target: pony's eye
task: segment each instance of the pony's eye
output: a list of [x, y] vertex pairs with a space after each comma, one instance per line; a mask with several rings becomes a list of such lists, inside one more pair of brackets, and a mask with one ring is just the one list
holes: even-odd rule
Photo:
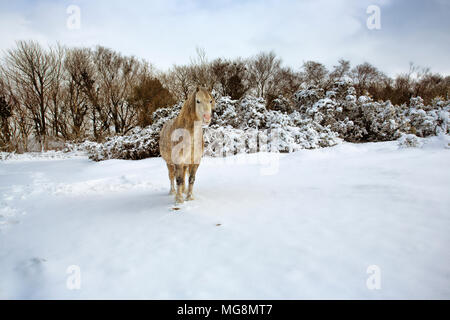
[[212, 101], [211, 99], [210, 103], [214, 102]]
[[200, 103], [200, 101], [198, 100], [195, 102]]

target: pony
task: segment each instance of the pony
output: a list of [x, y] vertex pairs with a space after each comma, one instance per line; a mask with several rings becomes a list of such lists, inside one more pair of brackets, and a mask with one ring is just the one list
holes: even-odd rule
[[[178, 116], [166, 122], [161, 130], [159, 143], [160, 153], [167, 165], [170, 183], [170, 195], [175, 195], [175, 203], [180, 204], [184, 202], [183, 195], [187, 190], [186, 200], [193, 200], [193, 187], [197, 170], [204, 150], [203, 127], [207, 127], [211, 122], [212, 111], [215, 105], [215, 101], [211, 93], [211, 88], [197, 87], [188, 97], [185, 101]], [[188, 175], [188, 189], [185, 188], [185, 179], [187, 173]], [[175, 191], [175, 181], [177, 186]]]

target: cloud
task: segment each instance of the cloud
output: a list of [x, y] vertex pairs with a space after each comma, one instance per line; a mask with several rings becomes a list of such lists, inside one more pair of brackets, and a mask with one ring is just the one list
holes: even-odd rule
[[[448, 16], [450, 12], [450, 6], [443, 0], [421, 1], [378, 1], [360, 0], [338, 1], [330, 0], [282, 1], [230, 0], [208, 1], [92, 1], [84, 0], [62, 1], [20, 1], [0, 4], [0, 33], [2, 49], [11, 48], [17, 39], [34, 39], [44, 44], [53, 44], [57, 41], [70, 46], [93, 46], [100, 44], [120, 51], [125, 54], [145, 58], [159, 68], [166, 68], [175, 63], [179, 64], [188, 63], [197, 45], [205, 48], [209, 58], [224, 57], [248, 57], [262, 50], [274, 50], [286, 63], [297, 70], [305, 60], [317, 60], [331, 67], [340, 58], [350, 59], [353, 64], [368, 61], [390, 74], [406, 71], [411, 60], [420, 65], [431, 67], [433, 71], [450, 74], [447, 55], [450, 49]], [[381, 30], [368, 30], [366, 26], [366, 7], [372, 3], [381, 7]], [[66, 26], [67, 15], [66, 10], [71, 3], [81, 8], [81, 30], [69, 30]]]

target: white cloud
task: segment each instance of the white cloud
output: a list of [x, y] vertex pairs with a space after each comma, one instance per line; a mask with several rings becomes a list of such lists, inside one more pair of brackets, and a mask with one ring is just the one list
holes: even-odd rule
[[[450, 73], [445, 54], [449, 46], [438, 40], [439, 35], [448, 30], [423, 30], [422, 40], [431, 50], [419, 47], [412, 36], [408, 38], [400, 37], [388, 22], [394, 20], [397, 8], [389, 1], [352, 0], [348, 1], [321, 0], [291, 1], [235, 1], [227, 0], [206, 2], [200, 1], [102, 1], [75, 0], [63, 2], [43, 1], [23, 4], [26, 9], [9, 8], [7, 4], [1, 4], [0, 22], [1, 49], [10, 48], [15, 40], [32, 38], [43, 43], [53, 44], [57, 41], [72, 46], [92, 46], [99, 44], [146, 59], [161, 68], [168, 68], [174, 63], [180, 64], [189, 62], [190, 56], [194, 55], [196, 45], [205, 48], [209, 58], [224, 57], [250, 56], [262, 50], [273, 50], [284, 59], [285, 63], [298, 69], [304, 60], [317, 60], [331, 67], [341, 57], [351, 60], [353, 64], [369, 61], [390, 74], [407, 69], [410, 61], [431, 67], [435, 71]], [[366, 28], [366, 9], [369, 4], [379, 4], [382, 9], [382, 16], [392, 20], [382, 22], [382, 30], [371, 31]], [[66, 26], [66, 7], [72, 3], [81, 7], [81, 30], [68, 30]], [[449, 6], [439, 5], [445, 9]]]

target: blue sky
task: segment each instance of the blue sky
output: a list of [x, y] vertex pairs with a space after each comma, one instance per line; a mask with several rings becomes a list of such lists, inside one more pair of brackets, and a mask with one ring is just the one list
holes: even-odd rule
[[[254, 0], [184, 1], [179, 0], [143, 1], [110, 1], [77, 0], [65, 1], [35, 0], [1, 1], [0, 10], [0, 49], [13, 48], [15, 40], [34, 39], [45, 45], [58, 42], [70, 46], [93, 46], [100, 44], [127, 54], [146, 59], [160, 69], [165, 69], [174, 64], [188, 63], [195, 54], [196, 45], [205, 48], [208, 58], [225, 57], [249, 57], [263, 50], [274, 50], [283, 60], [284, 64], [297, 69], [307, 60], [319, 61], [331, 67], [341, 58], [349, 59], [353, 65], [367, 61], [391, 75], [408, 71], [410, 61], [420, 66], [430, 67], [432, 71], [449, 75], [450, 31], [450, 0], [350, 0], [346, 1], [326, 0], [280, 0], [258, 1]], [[379, 5], [381, 12], [381, 30], [369, 30], [366, 25], [367, 16], [366, 10], [369, 5]], [[78, 5], [81, 13], [81, 29], [71, 30], [66, 27], [68, 15], [66, 11], [69, 5]]]

